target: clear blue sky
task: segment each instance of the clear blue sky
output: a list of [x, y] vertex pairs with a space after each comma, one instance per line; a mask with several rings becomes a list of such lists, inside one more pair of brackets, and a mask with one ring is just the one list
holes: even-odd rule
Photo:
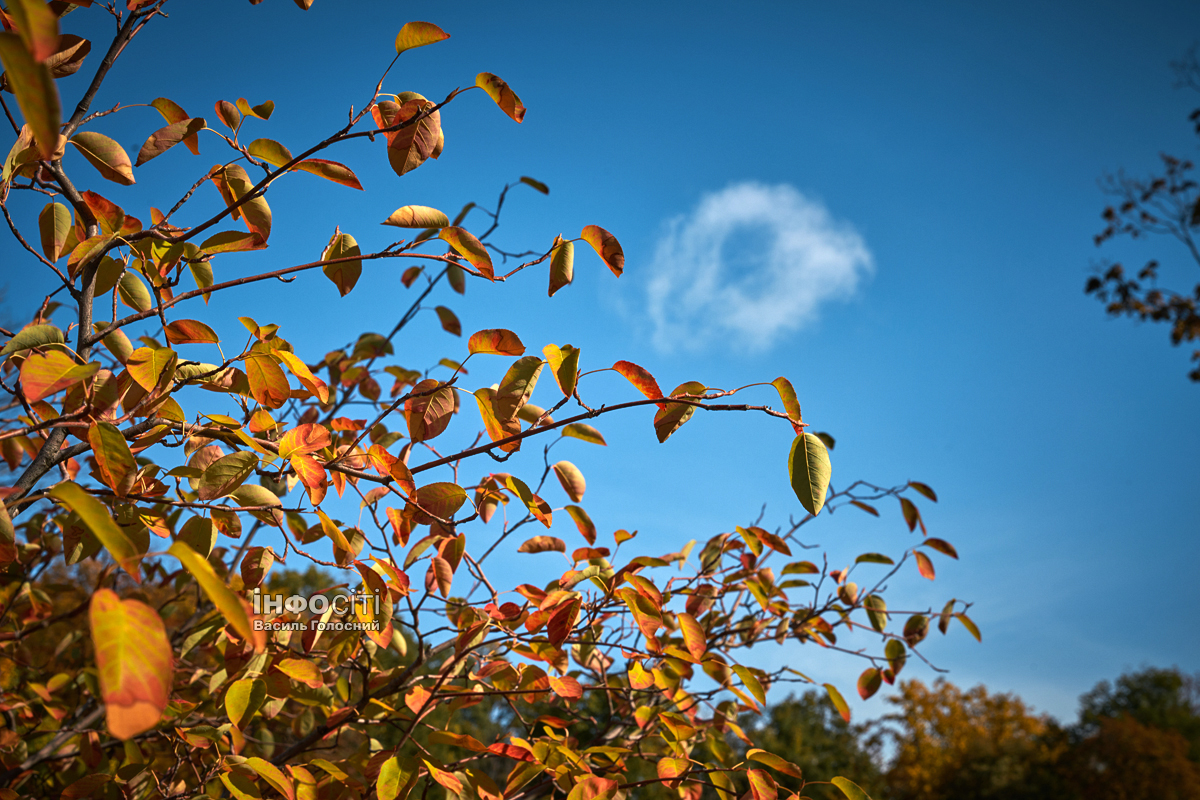
[[[1200, 36], [1200, 6], [1190, 3], [750, 3], [460, 4], [317, 1], [307, 14], [284, 0], [174, 4], [120, 60], [95, 107], [167, 97], [208, 118], [217, 98], [276, 101], [271, 122], [248, 121], [247, 135], [277, 137], [296, 152], [329, 133], [368, 98], [401, 24], [414, 18], [439, 23], [453, 38], [403, 55], [384, 90], [414, 90], [436, 99], [485, 70], [504, 76], [530, 108], [522, 126], [509, 121], [478, 91], [445, 108], [446, 154], [402, 179], [388, 169], [380, 147], [362, 143], [328, 155], [355, 168], [368, 191], [359, 193], [299, 175], [270, 194], [276, 225], [265, 262], [278, 267], [316, 259], [336, 223], [371, 248], [396, 238], [377, 224], [398, 206], [417, 202], [453, 213], [469, 199], [490, 205], [502, 184], [528, 174], [551, 185], [549, 198], [523, 188], [511, 193], [498, 243], [526, 250], [596, 222], [619, 236], [629, 261], [618, 282], [586, 248], [577, 251], [576, 283], [548, 300], [544, 272], [531, 270], [503, 288], [469, 284], [466, 298], [439, 298], [458, 311], [465, 329], [513, 327], [535, 353], [547, 342], [581, 345], [585, 369], [629, 359], [651, 369], [665, 389], [690, 379], [725, 388], [785, 374], [797, 388], [807, 421], [837, 436], [833, 481], [928, 482], [942, 499], [924, 506], [930, 533], [956, 544], [962, 561], [939, 560], [935, 584], [909, 574], [891, 587], [910, 609], [967, 598], [985, 637], [979, 645], [961, 629], [929, 639], [925, 651], [956, 683], [1018, 693], [1040, 709], [1070, 720], [1079, 694], [1099, 680], [1150, 663], [1200, 669], [1200, 632], [1194, 611], [1200, 504], [1200, 387], [1185, 380], [1187, 353], [1168, 346], [1164, 329], [1111, 320], [1080, 289], [1100, 258], [1163, 259], [1180, 285], [1197, 277], [1172, 241], [1094, 248], [1104, 201], [1095, 181], [1108, 170], [1151, 171], [1160, 151], [1196, 156], [1187, 116], [1200, 97], [1174, 88], [1168, 64]], [[601, 421], [610, 448], [560, 445], [553, 454], [578, 463], [590, 482], [585, 504], [602, 532], [637, 527], [641, 552], [664, 552], [753, 520], [764, 502], [770, 524], [801, 511], [786, 482], [786, 426], [743, 415], [700, 415], [661, 447], [644, 412]], [[215, 299], [209, 310], [221, 332], [237, 340], [239, 313], [274, 322], [310, 361], [366, 330], [387, 331], [410, 301], [393, 264], [375, 264], [345, 300], [319, 274]], [[839, 563], [867, 550], [897, 551], [916, 541], [890, 507], [881, 521], [847, 510], [806, 530]], [[125, 189], [96, 179], [93, 187], [145, 219], [157, 185], [173, 198], [221, 154], [211, 142], [198, 160], [179, 148], [138, 170], [139, 185]], [[418, 369], [466, 352], [427, 312], [405, 334], [397, 362]], [[793, 645], [760, 653], [764, 663], [787, 663], [848, 688], [861, 665]], [[161, 122], [151, 109], [132, 109], [97, 127], [134, 151]], [[5, 268], [10, 314], [24, 311], [52, 283]], [[471, 388], [497, 380], [500, 359], [472, 361]], [[611, 374], [595, 379], [595, 396], [630, 397], [630, 388]], [[226, 257], [218, 278], [241, 274], [259, 260]], [[880, 713], [877, 699], [853, 704], [858, 714]], [[72, 103], [82, 87], [78, 76], [62, 83]], [[11, 265], [18, 256], [6, 238], [0, 256]], [[770, 269], [773, 256], [806, 271]], [[549, 377], [533, 401], [552, 402]], [[575, 535], [564, 514], [554, 533]], [[75, 174], [95, 174], [76, 157]], [[541, 461], [529, 447], [526, 471]]]

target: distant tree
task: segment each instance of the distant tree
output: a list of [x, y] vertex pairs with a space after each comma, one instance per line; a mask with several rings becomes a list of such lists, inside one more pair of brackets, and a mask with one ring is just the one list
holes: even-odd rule
[[[826, 781], [837, 775], [853, 775], [857, 783], [873, 797], [886, 796], [880, 766], [880, 740], [868, 724], [852, 724], [845, 721], [827, 695], [810, 689], [798, 697], [792, 696], [770, 708], [765, 716], [746, 716], [747, 735], [760, 747], [788, 759], [800, 768], [806, 781]], [[804, 788], [804, 794], [816, 800], [842, 798], [841, 792], [831, 786], [811, 783]], [[778, 783], [787, 789], [798, 790], [802, 781], [790, 776], [782, 776]]]
[[[1195, 164], [1190, 160], [1162, 154], [1163, 172], [1145, 178], [1132, 178], [1121, 172], [1104, 178], [1101, 189], [1116, 201], [1101, 213], [1107, 227], [1094, 237], [1097, 247], [1112, 238], [1124, 235], [1136, 239], [1152, 235], [1165, 235], [1181, 242], [1196, 266], [1200, 266], [1200, 250], [1196, 238], [1200, 220], [1200, 187], [1191, 175]], [[1159, 286], [1160, 262], [1152, 258], [1133, 276], [1119, 262], [1106, 265], [1085, 283], [1085, 291], [1105, 304], [1109, 315], [1170, 324], [1172, 345], [1200, 339], [1200, 281], [1191, 290], [1185, 287], [1192, 281], [1178, 270], [1176, 289]], [[1200, 55], [1195, 44], [1183, 59], [1172, 64], [1181, 85], [1200, 92]], [[1197, 365], [1188, 375], [1194, 381], [1200, 381], [1200, 349], [1191, 354]], [[1200, 135], [1200, 108], [1189, 116]]]
[[1193, 761], [1200, 762], [1200, 677], [1186, 675], [1177, 669], [1148, 668], [1141, 671], [1120, 676], [1113, 685], [1105, 680], [1081, 697], [1079, 730], [1084, 736], [1096, 734], [1106, 719], [1131, 718], [1142, 725], [1179, 734], [1188, 743], [1188, 757]]
[[1189, 743], [1179, 732], [1147, 726], [1128, 715], [1117, 718], [1105, 717], [1098, 719], [1095, 732], [1077, 744], [1064, 756], [1061, 769], [1068, 784], [1078, 796], [1087, 800], [1193, 800], [1200, 797], [1200, 767], [1188, 758]]
[[899, 695], [887, 699], [899, 707], [898, 713], [884, 717], [886, 728], [895, 741], [896, 751], [886, 776], [892, 800], [977, 800], [1063, 797], [1055, 765], [1066, 745], [1065, 739], [1050, 718], [1033, 715], [1019, 698], [1008, 694], [990, 694], [981, 685], [965, 691], [940, 678], [930, 689], [917, 679], [902, 683]]

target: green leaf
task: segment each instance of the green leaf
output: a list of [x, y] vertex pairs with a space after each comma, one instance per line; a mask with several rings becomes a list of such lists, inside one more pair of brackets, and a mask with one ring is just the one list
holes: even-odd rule
[[863, 599], [863, 606], [867, 611], [868, 617], [872, 626], [876, 631], [881, 632], [885, 629], [888, 621], [887, 607], [884, 599], [878, 595], [872, 594]]
[[523, 356], [515, 361], [506, 373], [500, 383], [493, 401], [493, 407], [498, 420], [504, 421], [515, 418], [519, 410], [531, 397], [545, 362], [536, 356]]
[[958, 613], [954, 615], [967, 629], [975, 639], [981, 643], [981, 634], [979, 629], [973, 621], [964, 613]]
[[760, 704], [765, 705], [766, 700], [765, 692], [758, 678], [751, 669], [740, 665], [733, 665], [732, 669], [738, 676], [746, 687]]
[[224, 703], [227, 715], [232, 723], [239, 728], [243, 727], [243, 722], [249, 721], [262, 706], [266, 698], [266, 683], [260, 679], [243, 679], [234, 682], [227, 691]]
[[875, 563], [891, 565], [895, 563], [893, 559], [883, 554], [877, 553], [865, 553], [860, 555], [856, 558], [855, 563]]
[[259, 463], [259, 456], [248, 450], [225, 455], [208, 465], [201, 476], [198, 489], [200, 500], [205, 501], [218, 499], [229, 494], [240, 486], [252, 474]]
[[51, 261], [57, 261], [62, 255], [72, 224], [72, 216], [70, 210], [64, 205], [60, 203], [48, 203], [39, 216], [39, 231], [42, 250], [47, 259]]
[[293, 159], [292, 153], [283, 145], [276, 141], [264, 138], [260, 138], [251, 142], [247, 149], [251, 155], [264, 161], [276, 167], [281, 167]]
[[589, 425], [582, 423], [573, 423], [562, 427], [561, 432], [564, 437], [576, 438], [582, 441], [603, 446], [606, 446], [606, 441], [600, 432], [595, 428]]
[[789, 458], [789, 470], [792, 488], [804, 508], [814, 516], [818, 515], [824, 504], [831, 475], [831, 467], [826, 446], [817, 436], [805, 432], [794, 439]]
[[0, 353], [0, 358], [6, 357], [14, 353], [34, 348], [55, 344], [63, 344], [65, 340], [63, 332], [54, 325], [32, 325], [21, 330], [11, 339], [6, 343]]

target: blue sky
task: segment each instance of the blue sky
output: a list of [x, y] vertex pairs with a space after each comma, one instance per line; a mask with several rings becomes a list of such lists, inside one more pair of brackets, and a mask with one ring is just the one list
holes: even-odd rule
[[[1110, 319], [1080, 290], [1101, 259], [1162, 259], [1179, 284], [1196, 277], [1173, 241], [1092, 246], [1104, 201], [1095, 181], [1108, 170], [1154, 170], [1158, 151], [1196, 155], [1187, 117], [1200, 98], [1174, 88], [1168, 64], [1200, 36], [1200, 7], [1188, 3], [926, 4], [709, 3], [457, 4], [317, 1], [307, 14], [284, 0], [182, 4], [146, 31], [120, 60], [95, 107], [167, 97], [208, 118], [215, 99], [275, 100], [271, 122], [247, 121], [246, 138], [270, 135], [297, 151], [331, 132], [369, 97], [401, 24], [414, 18], [439, 23], [453, 38], [403, 55], [384, 88], [440, 98], [486, 69], [508, 80], [530, 111], [518, 127], [478, 91], [460, 97], [443, 111], [446, 154], [401, 179], [389, 171], [380, 146], [359, 142], [327, 156], [351, 164], [368, 190], [361, 194], [301, 174], [269, 195], [276, 226], [265, 258], [227, 256], [217, 277], [315, 260], [337, 224], [371, 248], [397, 238], [377, 222], [411, 202], [454, 212], [469, 200], [491, 205], [502, 184], [528, 174], [550, 185], [548, 198], [523, 187], [510, 192], [497, 242], [511, 249], [539, 249], [594, 222], [616, 233], [627, 254], [626, 274], [617, 281], [585, 246], [577, 250], [575, 283], [550, 300], [538, 267], [499, 287], [470, 283], [465, 298], [438, 296], [457, 311], [466, 330], [514, 328], [534, 353], [550, 342], [580, 345], [585, 370], [628, 359], [649, 368], [666, 389], [689, 379], [724, 388], [789, 376], [813, 427], [835, 434], [834, 485], [860, 477], [886, 486], [916, 478], [934, 486], [942, 502], [923, 505], [931, 533], [953, 542], [962, 560], [939, 559], [936, 583], [908, 574], [891, 585], [912, 609], [966, 598], [985, 636], [979, 645], [960, 629], [927, 642], [926, 652], [956, 683], [1018, 693], [1039, 709], [1070, 720], [1079, 694], [1099, 680], [1148, 664], [1200, 669], [1200, 634], [1194, 613], [1200, 389], [1186, 380], [1187, 352], [1168, 347], [1165, 330]], [[552, 452], [579, 465], [590, 482], [584, 504], [603, 533], [638, 527], [638, 552], [664, 552], [753, 520], [764, 502], [770, 525], [801, 511], [787, 483], [788, 429], [762, 416], [701, 414], [660, 447], [646, 412], [601, 420], [609, 448], [566, 442]], [[369, 330], [386, 332], [411, 300], [391, 263], [368, 265], [356, 290], [345, 299], [319, 274], [215, 298], [204, 319], [237, 341], [239, 313], [275, 323], [309, 361]], [[894, 510], [880, 521], [848, 510], [805, 530], [838, 563], [867, 550], [897, 551], [916, 542]], [[139, 169], [137, 187], [92, 186], [132, 212], [177, 196], [221, 154], [211, 142], [198, 160], [179, 148]], [[419, 369], [466, 351], [427, 311], [404, 334], [396, 362]], [[756, 654], [849, 687], [861, 665], [793, 645]], [[96, 127], [134, 150], [162, 122], [151, 109], [130, 109]], [[10, 313], [22, 312], [53, 284], [5, 269]], [[594, 378], [593, 397], [632, 398], [624, 380], [610, 373]], [[497, 380], [502, 359], [471, 361], [470, 388]], [[71, 103], [83, 87], [78, 76], [61, 84]], [[533, 570], [523, 556], [501, 562], [504, 570]], [[860, 715], [882, 711], [876, 699], [852, 705]], [[528, 447], [524, 469], [536, 470], [541, 455]], [[552, 403], [548, 377], [533, 402]], [[5, 239], [0, 255], [13, 264], [18, 254]], [[564, 514], [554, 533], [575, 536]], [[752, 397], [778, 403], [769, 388]]]

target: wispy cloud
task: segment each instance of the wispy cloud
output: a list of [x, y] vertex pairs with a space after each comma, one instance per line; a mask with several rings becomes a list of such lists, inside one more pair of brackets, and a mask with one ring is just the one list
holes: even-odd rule
[[692, 214], [671, 219], [658, 243], [647, 288], [648, 312], [654, 327], [654, 344], [663, 351], [696, 350], [722, 339], [740, 349], [760, 351], [814, 319], [822, 302], [852, 296], [861, 279], [872, 270], [872, 256], [862, 238], [849, 223], [833, 219], [824, 205], [788, 185], [769, 186], [746, 181], [704, 196]]

